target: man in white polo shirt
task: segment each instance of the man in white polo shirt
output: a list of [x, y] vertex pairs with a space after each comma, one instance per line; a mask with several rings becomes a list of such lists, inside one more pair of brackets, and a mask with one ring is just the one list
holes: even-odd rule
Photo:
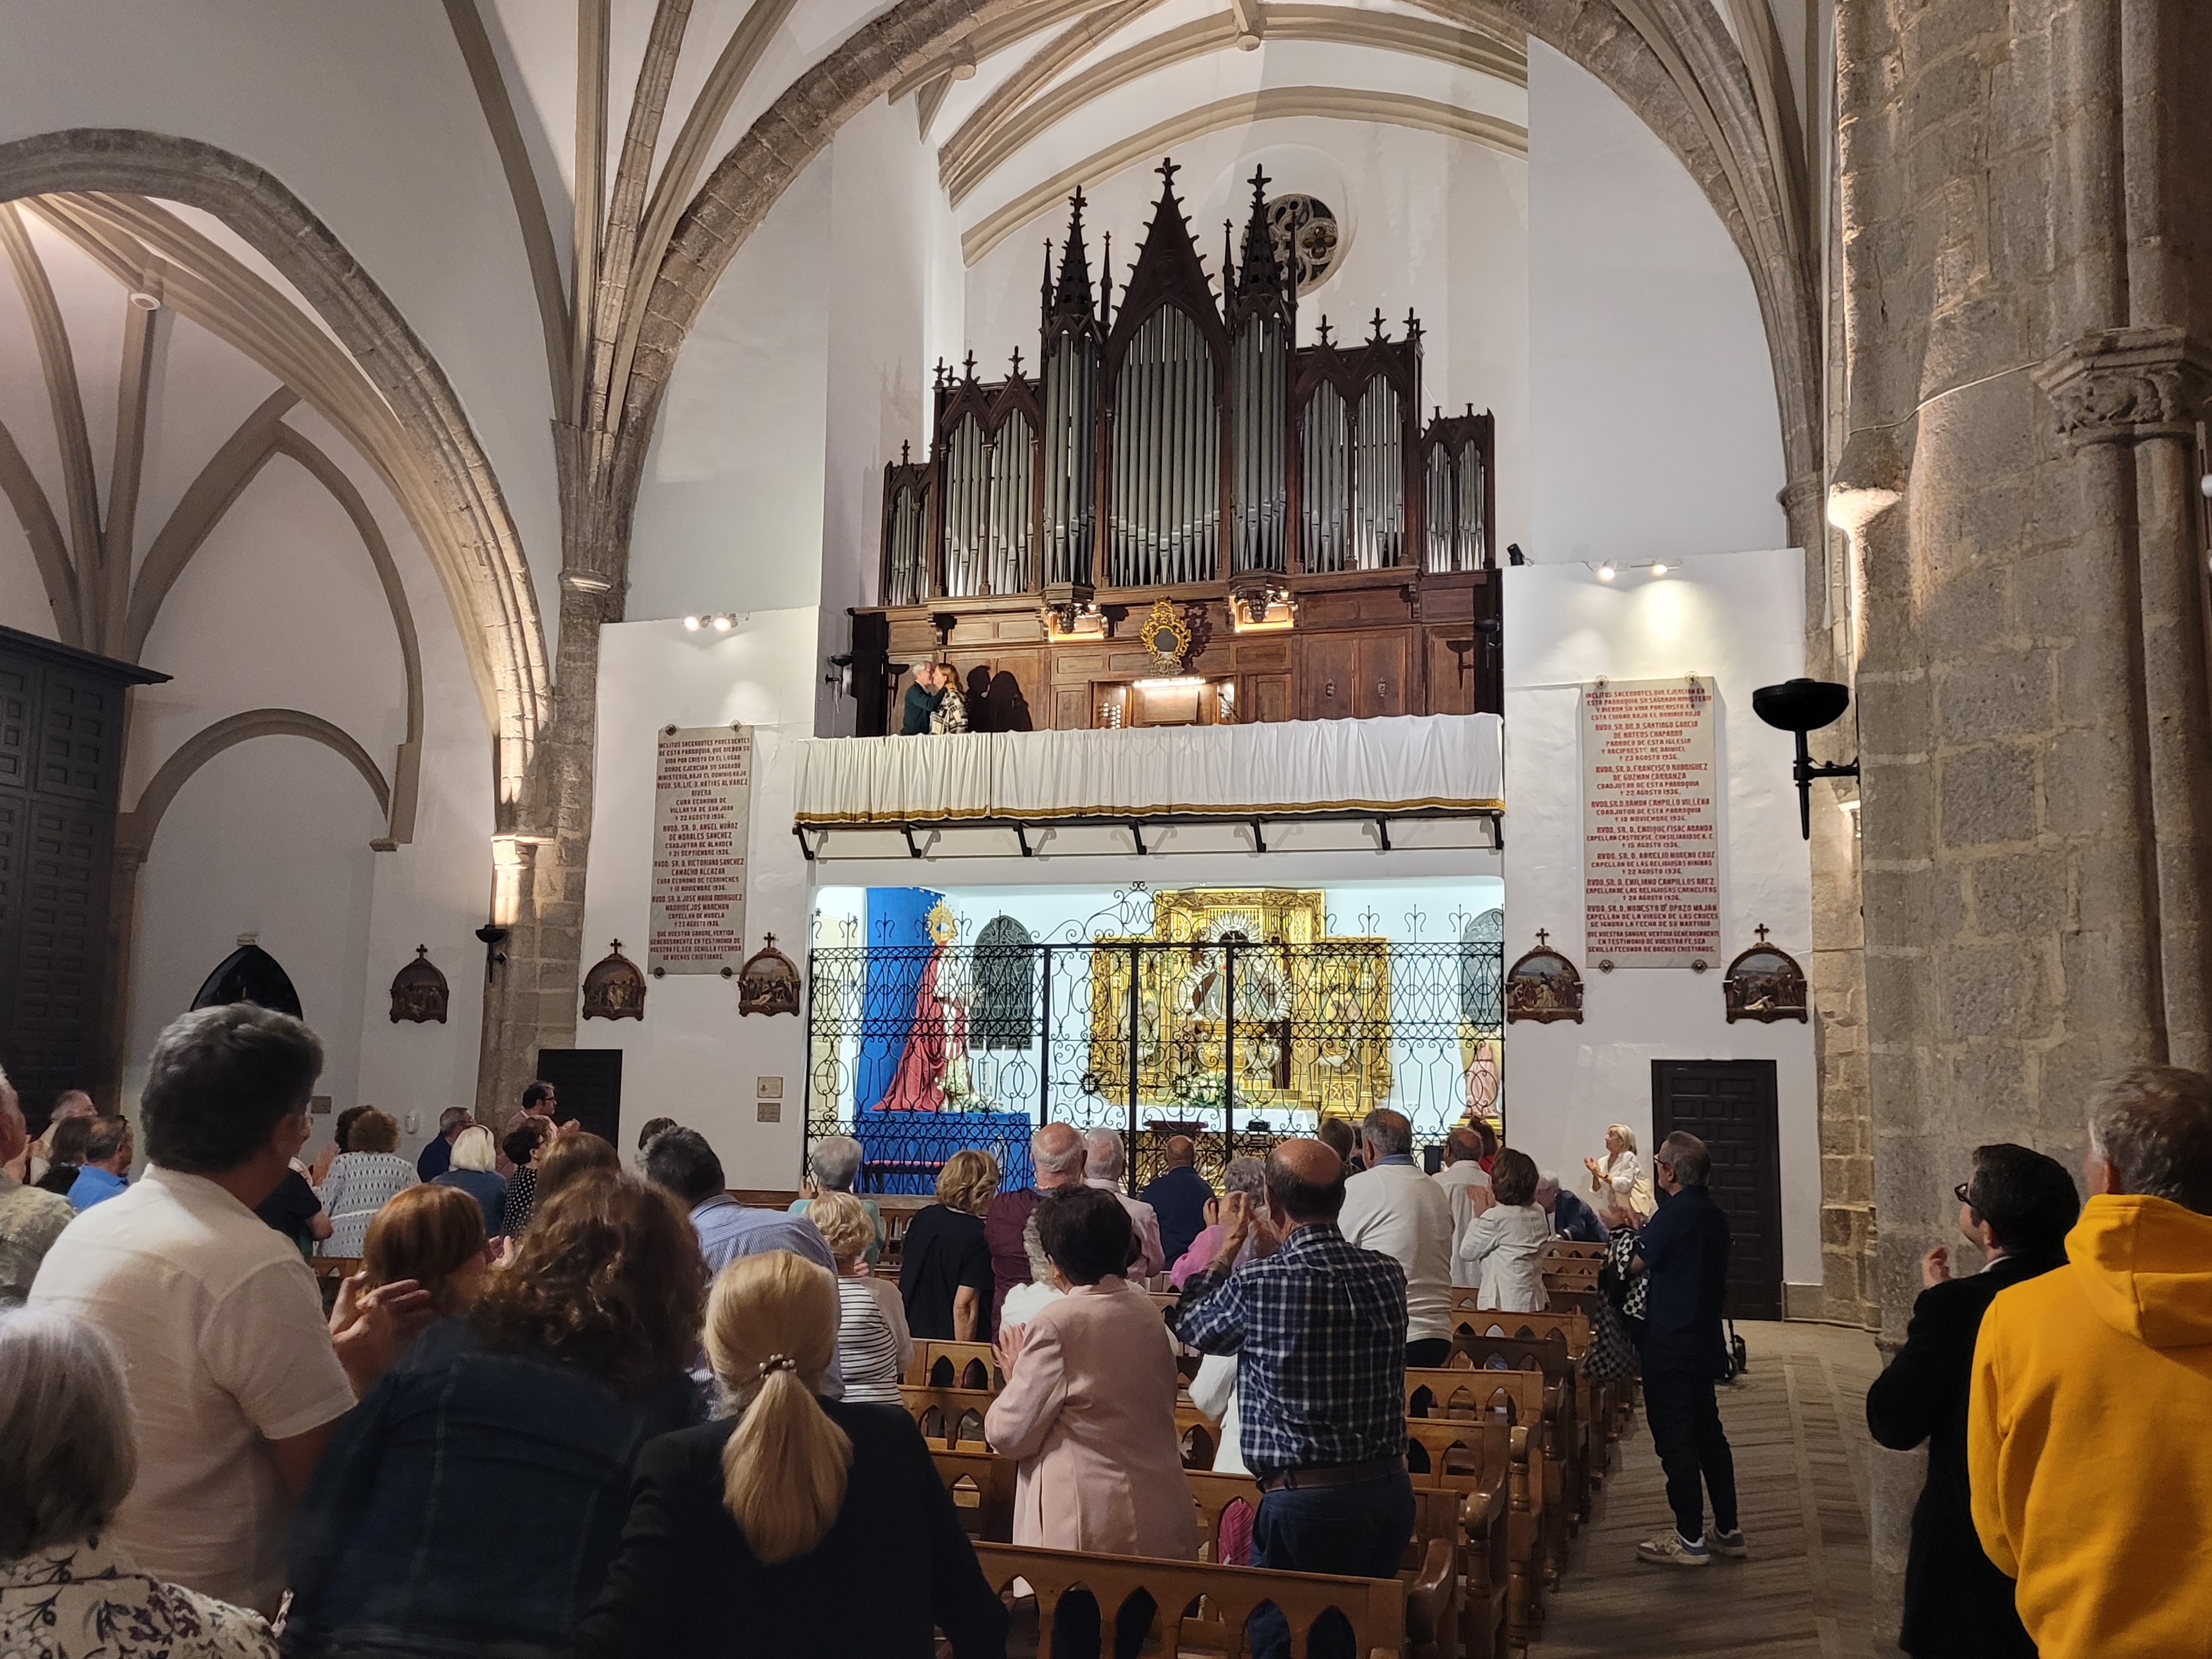
[[270, 1614], [282, 1598], [289, 1512], [337, 1423], [428, 1315], [428, 1297], [410, 1283], [343, 1300], [338, 1316], [326, 1328], [313, 1274], [289, 1239], [263, 1224], [252, 1209], [277, 1185], [307, 1134], [305, 1115], [323, 1057], [319, 1040], [300, 1020], [244, 1003], [194, 1011], [173, 1023], [155, 1042], [140, 1107], [149, 1169], [130, 1190], [81, 1214], [44, 1259], [29, 1298], [99, 1326], [122, 1354], [140, 1445], [139, 1475], [112, 1528], [115, 1539], [153, 1576]]
[[1346, 1243], [1395, 1258], [1406, 1273], [1407, 1297], [1407, 1365], [1433, 1368], [1445, 1364], [1451, 1350], [1450, 1275], [1454, 1228], [1451, 1206], [1444, 1189], [1418, 1167], [1412, 1156], [1413, 1137], [1409, 1119], [1394, 1109], [1376, 1109], [1365, 1118], [1360, 1132], [1367, 1168], [1349, 1178], [1337, 1224]]

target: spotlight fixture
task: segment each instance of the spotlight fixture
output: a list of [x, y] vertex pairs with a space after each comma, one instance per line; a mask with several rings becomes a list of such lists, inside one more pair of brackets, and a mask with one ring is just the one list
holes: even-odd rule
[[712, 629], [718, 633], [726, 633], [731, 630], [734, 625], [735, 617], [726, 613], [715, 615], [712, 619]]
[[128, 302], [134, 307], [149, 312], [158, 310], [162, 303], [161, 297], [153, 292], [143, 289], [134, 289], [127, 295]]
[[696, 615], [686, 615], [683, 619], [684, 628], [689, 631], [697, 632], [702, 626], [702, 618]]
[[1658, 576], [1663, 576], [1668, 573], [1669, 566], [1662, 562], [1655, 562], [1650, 568], [1654, 575]]
[[1599, 565], [1596, 574], [1600, 580], [1610, 582], [1615, 579], [1616, 570], [1613, 564], [1608, 562]]
[[696, 632], [705, 629], [718, 633], [729, 633], [739, 619], [734, 613], [709, 613], [702, 615], [686, 615], [682, 621], [687, 631]]
[[1795, 734], [1796, 751], [1793, 773], [1801, 803], [1801, 833], [1809, 841], [1809, 785], [1816, 778], [1858, 777], [1859, 763], [1816, 764], [1810, 757], [1806, 734], [1833, 724], [1848, 708], [1851, 696], [1848, 686], [1799, 677], [1778, 684], [1755, 689], [1753, 698], [1753, 712], [1767, 725]]

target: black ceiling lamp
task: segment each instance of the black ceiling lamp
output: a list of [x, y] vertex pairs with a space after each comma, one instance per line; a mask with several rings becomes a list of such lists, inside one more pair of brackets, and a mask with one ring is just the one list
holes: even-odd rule
[[1813, 763], [1806, 738], [1809, 732], [1827, 727], [1840, 718], [1850, 704], [1850, 689], [1843, 684], [1801, 678], [1753, 690], [1753, 708], [1759, 717], [1771, 726], [1796, 734], [1795, 781], [1800, 796], [1801, 832], [1809, 841], [1809, 785], [1817, 778], [1858, 777], [1860, 770], [1857, 762], [1838, 764]]

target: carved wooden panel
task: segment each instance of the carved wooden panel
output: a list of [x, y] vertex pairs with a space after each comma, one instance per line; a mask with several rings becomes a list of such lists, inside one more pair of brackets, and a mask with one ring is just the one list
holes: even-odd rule
[[99, 1077], [112, 843], [129, 685], [162, 678], [27, 635], [0, 628], [0, 1051], [34, 1130], [42, 1125], [54, 1095], [63, 1089], [117, 1081]]
[[28, 665], [0, 662], [0, 787], [25, 787], [29, 783], [34, 673]]
[[1247, 671], [1272, 670], [1286, 670], [1290, 667], [1291, 652], [1290, 639], [1285, 635], [1270, 638], [1237, 641], [1233, 650], [1233, 659], [1238, 668]]
[[1247, 675], [1243, 698], [1244, 719], [1249, 721], [1277, 722], [1291, 719], [1291, 678], [1287, 673]]
[[985, 656], [955, 651], [946, 658], [958, 672], [966, 703], [970, 732], [1030, 731], [1046, 725], [1048, 703], [1043, 693], [1042, 665], [1036, 652], [1010, 652]]
[[78, 1054], [93, 1033], [100, 990], [97, 972], [106, 927], [106, 866], [112, 841], [112, 816], [94, 806], [33, 798], [28, 805], [13, 928], [15, 981], [9, 1000], [9, 1071], [20, 1090], [35, 1091], [41, 1099], [83, 1081]]
[[1091, 688], [1087, 683], [1079, 687], [1055, 687], [1053, 695], [1053, 728], [1058, 730], [1080, 730], [1093, 725]]
[[1310, 636], [1302, 641], [1300, 666], [1300, 719], [1340, 719], [1356, 716], [1358, 637], [1350, 635]]
[[1356, 686], [1353, 702], [1356, 717], [1365, 718], [1401, 714], [1409, 712], [1414, 703], [1407, 688], [1408, 661], [1407, 638], [1404, 632], [1364, 635], [1357, 640], [1355, 653]]
[[1433, 628], [1426, 630], [1428, 713], [1436, 714], [1468, 714], [1477, 712], [1478, 667], [1483, 643], [1469, 627]]
[[39, 726], [36, 787], [43, 793], [62, 795], [94, 802], [112, 803], [118, 768], [114, 763], [123, 739], [123, 688], [103, 684], [89, 677], [51, 665], [44, 672]]

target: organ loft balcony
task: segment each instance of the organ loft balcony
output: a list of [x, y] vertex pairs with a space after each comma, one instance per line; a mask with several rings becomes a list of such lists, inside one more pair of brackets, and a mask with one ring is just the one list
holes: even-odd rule
[[[939, 368], [927, 456], [885, 468], [878, 605], [851, 611], [850, 678], [860, 736], [896, 734], [917, 665], [950, 665], [975, 734], [1102, 732], [1499, 713], [1503, 627], [1495, 536], [1493, 417], [1474, 410], [1421, 421], [1421, 324], [1411, 314], [1395, 335], [1377, 312], [1364, 340], [1336, 340], [1325, 318], [1302, 344], [1295, 281], [1257, 173], [1240, 250], [1224, 238], [1218, 285], [1194, 243], [1167, 161], [1153, 216], [1116, 306], [1109, 240], [1094, 285], [1079, 190], [1057, 260], [1046, 251], [1036, 374], [1024, 373], [1019, 352], [1002, 381]], [[1277, 787], [1318, 801], [1317, 786], [1288, 780]]]

